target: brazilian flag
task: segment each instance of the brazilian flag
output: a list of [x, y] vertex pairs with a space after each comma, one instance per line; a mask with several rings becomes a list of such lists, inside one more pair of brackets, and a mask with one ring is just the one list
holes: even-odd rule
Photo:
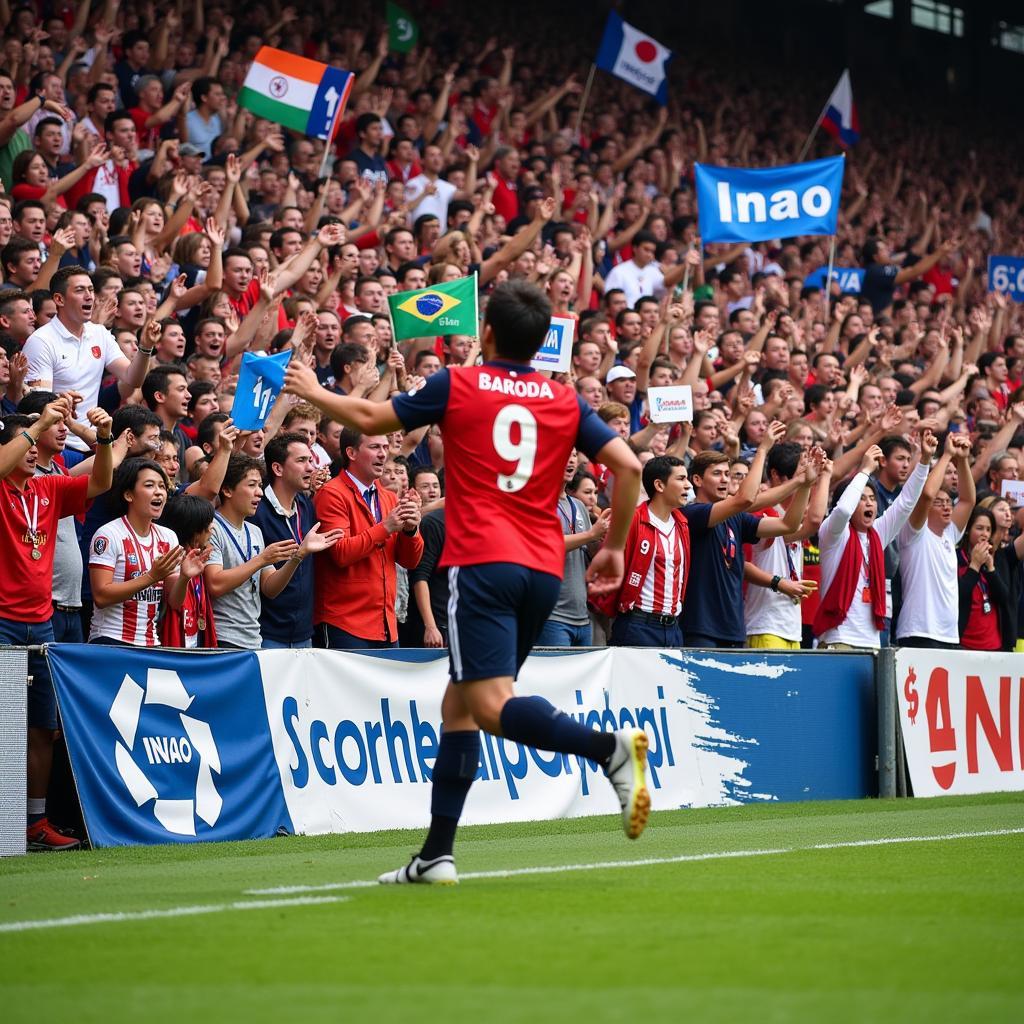
[[436, 336], [461, 334], [478, 337], [477, 277], [473, 276], [423, 289], [396, 293], [388, 297], [389, 308], [393, 324], [395, 340]]

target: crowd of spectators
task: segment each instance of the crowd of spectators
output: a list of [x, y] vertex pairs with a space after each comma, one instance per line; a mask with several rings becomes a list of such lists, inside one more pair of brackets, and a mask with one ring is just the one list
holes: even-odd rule
[[[260, 431], [237, 431], [230, 417], [243, 352], [293, 350], [330, 389], [383, 402], [445, 368], [476, 364], [480, 345], [471, 335], [394, 342], [386, 296], [476, 274], [482, 300], [511, 277], [543, 288], [554, 312], [577, 322], [568, 382], [642, 457], [646, 492], [631, 534], [623, 591], [593, 606], [582, 575], [608, 529], [608, 469], [571, 458], [558, 511], [566, 534], [566, 581], [542, 643], [859, 648], [897, 642], [1011, 651], [1024, 633], [1024, 537], [1015, 481], [1024, 477], [1024, 307], [986, 289], [986, 257], [1017, 252], [1024, 234], [1024, 177], [993, 140], [981, 136], [950, 160], [949, 140], [888, 103], [848, 158], [835, 264], [866, 270], [861, 291], [848, 295], [806, 283], [828, 260], [827, 238], [789, 238], [746, 246], [701, 243], [692, 180], [696, 161], [753, 167], [794, 161], [814, 118], [797, 104], [776, 108], [729, 67], [693, 64], [677, 73], [667, 108], [600, 74], [579, 117], [589, 50], [533, 40], [529, 23], [501, 13], [491, 36], [424, 14], [419, 50], [389, 54], [386, 29], [365, 12], [199, 2], [0, 5], [0, 394], [0, 537], [12, 581], [0, 607], [0, 643], [36, 644], [53, 640], [192, 648], [445, 646], [444, 439], [439, 429], [364, 437], [284, 394]], [[284, 130], [238, 105], [237, 92], [260, 45], [273, 45], [355, 71], [356, 84], [332, 145]], [[67, 840], [47, 825], [44, 802], [56, 713], [43, 659], [34, 656], [30, 728], [30, 838], [42, 849]], [[664, 426], [649, 421], [648, 389], [674, 383], [693, 387], [693, 422]]]

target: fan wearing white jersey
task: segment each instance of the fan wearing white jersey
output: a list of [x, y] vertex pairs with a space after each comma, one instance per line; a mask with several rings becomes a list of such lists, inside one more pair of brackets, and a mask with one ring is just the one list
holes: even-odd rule
[[150, 647], [159, 645], [158, 625], [162, 601], [166, 600], [173, 609], [181, 608], [189, 581], [201, 573], [207, 556], [197, 550], [186, 551], [180, 547], [174, 533], [154, 522], [162, 513], [168, 497], [169, 483], [161, 467], [151, 459], [128, 459], [117, 471], [112, 489], [124, 514], [97, 530], [90, 545], [89, 570], [95, 608], [91, 624], [89, 642], [126, 646]]

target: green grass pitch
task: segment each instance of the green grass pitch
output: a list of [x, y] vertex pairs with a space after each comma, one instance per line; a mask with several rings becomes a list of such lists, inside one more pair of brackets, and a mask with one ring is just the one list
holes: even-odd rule
[[[1024, 793], [935, 800], [751, 805], [733, 808], [656, 813], [639, 843], [625, 840], [610, 817], [464, 829], [455, 850], [462, 875], [603, 863], [601, 868], [464, 879], [458, 888], [350, 886], [407, 860], [419, 834], [398, 832], [43, 855], [0, 861], [0, 1018], [8, 1022], [48, 1020], [177, 1022], [292, 1021], [442, 1022], [799, 1021], [992, 1022], [1024, 1020]], [[18, 923], [77, 917], [86, 923], [29, 929]], [[136, 916], [196, 907], [183, 915]], [[894, 840], [972, 834], [928, 842]], [[99, 914], [124, 914], [126, 918], [96, 923]], [[307, 892], [251, 893], [314, 886]]]

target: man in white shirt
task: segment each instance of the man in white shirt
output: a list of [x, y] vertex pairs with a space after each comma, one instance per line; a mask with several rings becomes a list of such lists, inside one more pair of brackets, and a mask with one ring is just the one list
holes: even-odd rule
[[415, 207], [412, 213], [415, 218], [429, 213], [437, 216], [441, 224], [446, 224], [448, 204], [458, 190], [455, 186], [440, 177], [440, 173], [444, 165], [444, 156], [442, 150], [437, 145], [428, 145], [425, 149], [422, 162], [422, 173], [406, 181], [405, 192], [406, 202], [410, 204], [430, 185], [434, 185], [436, 190], [434, 194], [425, 196]]
[[677, 264], [664, 269], [656, 262], [657, 240], [649, 231], [641, 230], [634, 237], [632, 244], [632, 258], [614, 266], [605, 279], [605, 292], [620, 288], [624, 293], [629, 307], [635, 307], [638, 300], [645, 295], [659, 298], [681, 281], [686, 271], [687, 263], [684, 259]]
[[[129, 362], [109, 330], [91, 321], [95, 296], [91, 277], [79, 266], [59, 269], [53, 276], [50, 286], [58, 314], [28, 338], [23, 351], [29, 362], [27, 381], [29, 387], [64, 393], [75, 392], [81, 396], [76, 412], [76, 419], [85, 429], [90, 429], [85, 411], [97, 407], [101, 383], [107, 372], [131, 389], [140, 388], [154, 350], [141, 346]], [[75, 434], [70, 434], [67, 445], [82, 451], [86, 450], [85, 442]]]
[[[900, 574], [902, 582], [903, 601], [895, 632], [900, 646], [954, 649], [959, 647], [959, 611], [957, 545], [963, 535], [975, 504], [976, 490], [970, 467], [971, 444], [967, 435], [950, 432], [947, 436], [945, 450], [929, 474], [922, 493], [908, 521], [899, 534]], [[947, 469], [952, 460], [956, 461], [961, 490], [955, 509], [950, 493], [942, 486]]]
[[865, 453], [858, 473], [845, 489], [819, 531], [819, 542], [821, 557], [822, 599], [813, 626], [821, 647], [827, 649], [876, 649], [880, 647], [880, 633], [887, 615], [883, 550], [899, 533], [911, 515], [924, 486], [931, 457], [937, 447], [937, 441], [929, 430], [921, 438], [920, 459], [894, 503], [876, 520], [877, 500], [868, 478], [883, 458], [881, 449], [873, 444]]
[[[803, 540], [817, 533], [825, 514], [833, 466], [820, 447], [811, 451], [811, 472], [817, 475], [800, 531], [786, 536], [764, 537], [752, 545], [750, 563], [773, 578], [797, 582], [803, 577]], [[799, 649], [802, 636], [802, 613], [799, 601], [772, 587], [752, 586], [748, 582], [744, 603], [744, 619], [748, 647], [759, 649]], [[770, 449], [766, 462], [770, 488], [781, 496], [788, 489], [795, 493], [800, 481], [794, 479], [800, 467], [802, 447], [789, 440]], [[765, 515], [782, 518], [794, 498], [790, 495], [765, 511]], [[761, 499], [769, 500], [765, 493]]]

